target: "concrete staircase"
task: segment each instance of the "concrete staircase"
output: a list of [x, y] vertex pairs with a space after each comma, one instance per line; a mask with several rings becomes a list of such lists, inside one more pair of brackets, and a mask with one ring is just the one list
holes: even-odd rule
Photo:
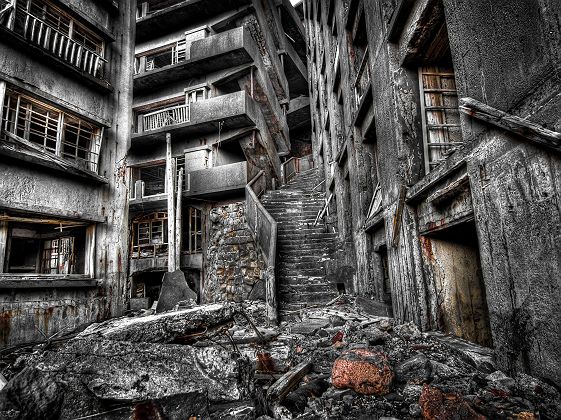
[[277, 190], [267, 192], [261, 199], [264, 206], [278, 224], [277, 255], [276, 267], [277, 289], [280, 314], [287, 311], [297, 310], [310, 305], [325, 303], [338, 296], [336, 285], [326, 280], [326, 262], [330, 259], [336, 243], [337, 233], [327, 233], [322, 223], [315, 227], [313, 225], [316, 217], [325, 202], [325, 194], [320, 187], [313, 190], [322, 180], [318, 169], [313, 169], [298, 175], [286, 185]]

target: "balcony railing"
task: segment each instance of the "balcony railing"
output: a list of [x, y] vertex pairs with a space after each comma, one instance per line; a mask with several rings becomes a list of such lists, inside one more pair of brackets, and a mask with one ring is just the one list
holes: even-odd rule
[[57, 29], [51, 26], [39, 17], [35, 16], [22, 8], [21, 6], [15, 7], [16, 19], [19, 24], [14, 25], [10, 19], [6, 19], [7, 25], [12, 31], [18, 34], [27, 40], [58, 57], [69, 64], [85, 72], [98, 79], [103, 79], [103, 71], [104, 65], [107, 61], [97, 52], [91, 50]]
[[187, 104], [167, 108], [142, 115], [142, 121], [143, 127], [139, 127], [139, 132], [156, 130], [166, 126], [188, 122], [190, 121], [190, 106]]

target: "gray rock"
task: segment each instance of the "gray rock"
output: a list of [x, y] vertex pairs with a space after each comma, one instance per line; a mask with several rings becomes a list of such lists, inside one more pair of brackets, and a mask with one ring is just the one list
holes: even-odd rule
[[493, 388], [498, 388], [510, 391], [513, 389], [516, 383], [514, 379], [508, 376], [500, 371], [496, 371], [488, 375], [484, 378], [490, 383], [487, 385]]
[[407, 323], [399, 325], [393, 327], [394, 333], [401, 337], [408, 340], [420, 338], [421, 336], [421, 332], [415, 324], [411, 323]]
[[178, 302], [187, 300], [192, 301], [196, 304], [197, 299], [197, 295], [188, 285], [183, 272], [179, 270], [165, 273], [161, 288], [156, 311], [158, 313], [168, 311], [174, 309]]
[[401, 382], [406, 382], [416, 384], [421, 384], [428, 381], [432, 372], [431, 364], [427, 357], [424, 354], [420, 353], [403, 362], [396, 367], [396, 379]]
[[371, 346], [383, 344], [387, 340], [390, 338], [389, 334], [379, 329], [374, 327], [370, 327], [369, 329], [365, 330], [362, 334], [362, 336], [365, 341], [367, 345]]
[[382, 302], [378, 302], [371, 299], [360, 296], [356, 298], [356, 305], [359, 312], [366, 314], [376, 316], [391, 317], [393, 316], [392, 307]]
[[290, 328], [290, 332], [293, 334], [312, 335], [322, 328], [327, 327], [325, 326], [329, 325], [329, 320], [325, 319], [325, 320], [310, 319], [302, 322], [293, 324]]

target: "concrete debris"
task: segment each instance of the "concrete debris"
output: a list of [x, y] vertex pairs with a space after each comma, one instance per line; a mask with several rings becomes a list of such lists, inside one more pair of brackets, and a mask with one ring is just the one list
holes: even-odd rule
[[79, 335], [79, 338], [96, 337], [122, 341], [158, 343], [173, 343], [189, 341], [200, 337], [202, 332], [206, 333], [213, 329], [219, 329], [233, 322], [234, 306], [225, 304], [212, 304], [179, 311], [167, 312], [142, 317], [120, 318], [92, 325]]
[[421, 332], [412, 324], [396, 325], [393, 319], [365, 314], [352, 298], [345, 296], [330, 305], [300, 310], [296, 322], [283, 320], [278, 327], [265, 328], [264, 303], [216, 304], [158, 314], [117, 319], [90, 327], [76, 337], [25, 352], [3, 372], [9, 381], [0, 394], [0, 418], [28, 419], [77, 418], [122, 420], [135, 419], [184, 419], [194, 417], [214, 419], [301, 419], [348, 418], [429, 419], [561, 419], [561, 395], [555, 387], [527, 375], [511, 376], [494, 368], [488, 349], [442, 335]]
[[168, 311], [173, 309], [180, 302], [190, 302], [193, 307], [197, 302], [197, 293], [190, 288], [182, 271], [178, 270], [174, 272], [166, 272], [163, 279], [156, 310], [157, 313]]

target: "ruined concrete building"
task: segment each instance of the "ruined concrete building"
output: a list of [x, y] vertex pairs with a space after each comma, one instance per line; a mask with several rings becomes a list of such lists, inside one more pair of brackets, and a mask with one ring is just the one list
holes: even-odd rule
[[346, 259], [339, 264], [354, 275], [344, 277], [349, 291], [392, 304], [395, 318], [413, 321], [426, 330], [439, 329], [494, 348], [499, 364], [506, 370], [527, 371], [560, 384], [561, 284], [560, 141], [561, 136], [560, 29], [561, 4], [556, 1], [513, 1], [383, 0], [307, 0], [303, 4], [307, 37], [314, 157], [325, 173], [327, 197], [332, 214], [325, 222], [337, 229]]
[[79, 326], [121, 315], [126, 311], [149, 310], [161, 295], [164, 273], [181, 271], [200, 302], [264, 300], [269, 323], [288, 318], [306, 306], [329, 303], [343, 293], [356, 295], [372, 311], [417, 324], [423, 331], [439, 330], [494, 349], [498, 366], [509, 372], [526, 372], [560, 385], [561, 273], [561, 87], [561, 4], [555, 0], [487, 0], [474, 3], [466, 0], [304, 0], [294, 8], [288, 0], [150, 0], [137, 2], [106, 0], [0, 0], [0, 295], [0, 347], [39, 341]]

